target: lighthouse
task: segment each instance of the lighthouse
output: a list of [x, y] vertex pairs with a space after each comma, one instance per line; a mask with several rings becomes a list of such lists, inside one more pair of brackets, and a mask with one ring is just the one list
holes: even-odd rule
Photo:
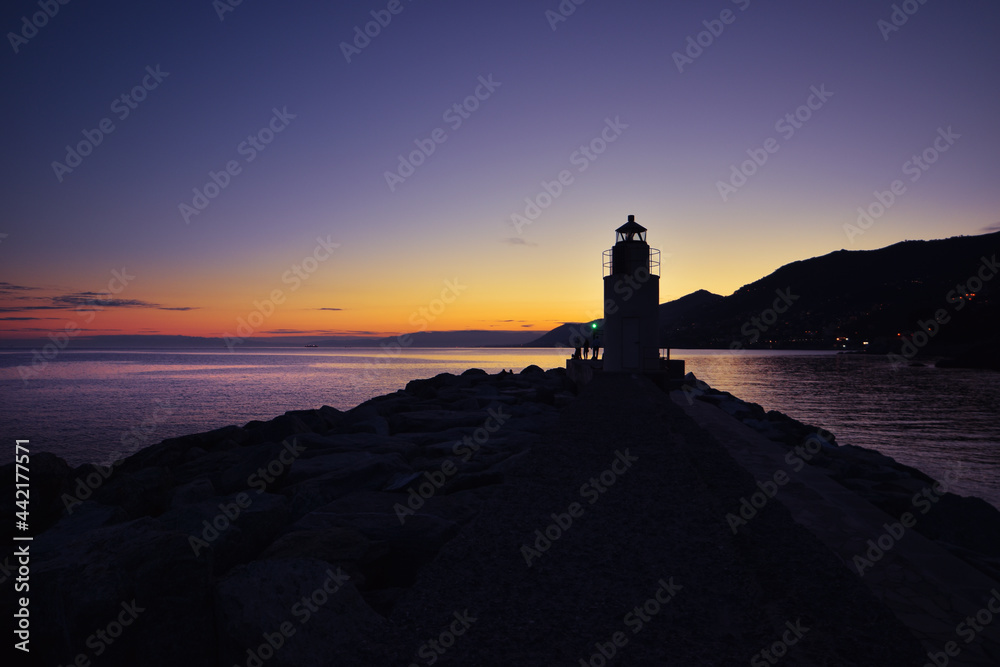
[[604, 269], [603, 372], [660, 372], [662, 367], [660, 360], [658, 323], [660, 251], [649, 247], [646, 238], [647, 230], [635, 221], [635, 215], [629, 215], [627, 222], [616, 230], [616, 243], [611, 249], [604, 251]]

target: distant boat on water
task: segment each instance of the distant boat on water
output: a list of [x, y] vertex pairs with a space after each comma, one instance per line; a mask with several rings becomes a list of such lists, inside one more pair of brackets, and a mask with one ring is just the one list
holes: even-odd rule
[[316, 344], [307, 344], [303, 347], [311, 348], [315, 348], [319, 346]]

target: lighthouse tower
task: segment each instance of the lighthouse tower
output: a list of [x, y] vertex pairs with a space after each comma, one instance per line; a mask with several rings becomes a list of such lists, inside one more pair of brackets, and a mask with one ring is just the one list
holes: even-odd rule
[[616, 230], [616, 244], [604, 253], [604, 273], [603, 372], [647, 372], [660, 371], [658, 328], [659, 282], [659, 250], [651, 249], [646, 240], [646, 229], [637, 223], [634, 215], [629, 215], [627, 222]]

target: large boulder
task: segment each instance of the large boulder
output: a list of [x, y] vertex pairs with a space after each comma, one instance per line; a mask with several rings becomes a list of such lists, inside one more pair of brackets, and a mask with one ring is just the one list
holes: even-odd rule
[[453, 384], [456, 379], [456, 375], [449, 373], [442, 373], [428, 379], [419, 379], [408, 382], [405, 387], [405, 391], [410, 394], [419, 398], [433, 398], [436, 394], [438, 390], [447, 385]]
[[117, 471], [100, 487], [94, 493], [94, 499], [101, 503], [122, 508], [130, 518], [138, 518], [144, 516], [156, 516], [166, 510], [170, 503], [174, 481], [170, 470], [161, 466], [149, 466], [133, 472]]
[[459, 532], [461, 525], [471, 520], [479, 511], [485, 491], [480, 488], [446, 495], [439, 493], [424, 499], [415, 511], [408, 502], [409, 494], [399, 493], [361, 492], [340, 498], [300, 518], [291, 530], [314, 530], [335, 527], [348, 527], [363, 535], [375, 546], [386, 547], [385, 555], [376, 562], [368, 560], [363, 568], [369, 588], [392, 587], [405, 587], [411, 585], [419, 569], [436, 556], [440, 549]]
[[299, 459], [303, 461], [311, 458], [327, 456], [329, 454], [357, 452], [367, 452], [376, 454], [397, 453], [408, 455], [414, 448], [410, 440], [371, 434], [354, 432], [356, 433], [341, 433], [326, 435], [306, 434], [296, 435], [291, 442], [302, 449]]
[[249, 489], [258, 490], [270, 490], [279, 488], [283, 480], [290, 470], [292, 464], [300, 452], [293, 443], [279, 444], [271, 442], [242, 449], [240, 460], [236, 464], [211, 477], [213, 484], [224, 495]]
[[243, 427], [250, 435], [250, 444], [257, 444], [268, 442], [280, 442], [296, 434], [303, 433], [318, 432], [323, 433], [328, 430], [327, 423], [317, 411], [298, 411], [288, 412], [267, 422], [251, 421]]
[[225, 572], [237, 564], [254, 558], [275, 539], [287, 525], [291, 515], [289, 500], [283, 496], [250, 491], [196, 502], [171, 509], [159, 517], [162, 525], [185, 535], [191, 553], [199, 559], [210, 564], [213, 572], [217, 574]]
[[400, 454], [386, 454], [378, 455], [365, 452], [355, 452], [300, 461], [302, 473], [296, 472], [295, 483], [290, 483], [285, 491], [291, 497], [293, 516], [299, 517], [345, 495], [362, 491], [372, 491], [380, 489], [399, 473], [410, 472], [410, 467]]
[[443, 410], [424, 410], [395, 414], [388, 419], [392, 433], [445, 431], [450, 428], [482, 426], [488, 415], [483, 411], [458, 411], [441, 409]]
[[129, 471], [150, 466], [162, 466], [171, 468], [183, 462], [188, 451], [195, 447], [205, 451], [218, 451], [238, 447], [249, 442], [249, 434], [238, 426], [226, 426], [212, 431], [167, 439], [157, 444], [144, 448], [122, 461], [122, 469]]
[[332, 527], [313, 530], [297, 530], [284, 534], [276, 540], [261, 554], [259, 559], [316, 558], [327, 562], [333, 565], [350, 566], [364, 558], [371, 545], [370, 541], [354, 528]]
[[[32, 652], [46, 664], [72, 664], [80, 654], [100, 665], [165, 665], [210, 666], [215, 664], [210, 590], [212, 577], [209, 565], [194, 556], [184, 534], [165, 528], [154, 519], [146, 518], [77, 532], [67, 525], [57, 526], [35, 540], [32, 549], [32, 608], [45, 610], [43, 620], [32, 625]], [[97, 513], [109, 511], [91, 503]]]
[[382, 631], [385, 621], [365, 603], [347, 573], [325, 561], [313, 558], [291, 558], [258, 561], [236, 568], [215, 587], [216, 616], [219, 644], [218, 664], [231, 665], [265, 664], [269, 667], [316, 667], [363, 664], [373, 639]]

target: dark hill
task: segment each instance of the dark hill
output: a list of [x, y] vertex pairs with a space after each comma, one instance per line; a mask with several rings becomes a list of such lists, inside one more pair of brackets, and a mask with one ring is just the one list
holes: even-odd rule
[[[1000, 232], [927, 241], [904, 241], [882, 249], [866, 251], [839, 250], [826, 255], [790, 263], [724, 297], [702, 290], [660, 305], [661, 346], [679, 348], [861, 349], [866, 340], [870, 351], [894, 351], [913, 335], [923, 322], [925, 329], [934, 329], [933, 319], [940, 314], [943, 320], [920, 352], [961, 353], [974, 345], [994, 349], [1000, 330], [1000, 281], [994, 259], [1000, 249]], [[580, 325], [566, 324], [533, 341], [529, 346], [563, 345]], [[989, 278], [977, 286], [978, 274]]]
[[565, 323], [559, 326], [536, 339], [524, 345], [526, 347], [555, 347], [560, 346], [572, 347], [576, 346], [570, 342], [576, 335], [590, 330], [593, 324], [599, 324], [602, 320], [595, 320], [591, 322], [581, 323]]
[[997, 329], [997, 306], [996, 287], [1000, 281], [986, 280], [973, 297], [966, 297], [967, 285], [985, 263], [984, 276], [991, 272], [992, 258], [1000, 248], [1000, 232], [981, 236], [967, 236], [931, 241], [906, 241], [875, 251], [838, 251], [822, 256], [789, 264], [696, 312], [699, 318], [676, 319], [661, 329], [665, 340], [675, 347], [859, 347], [866, 339], [872, 347], [894, 347], [900, 337], [914, 333], [920, 321], [927, 323], [942, 311], [948, 321], [941, 324], [933, 343], [963, 344], [988, 337]]
[[709, 292], [705, 290], [700, 290], [671, 301], [659, 305], [659, 315], [660, 329], [664, 330], [680, 322], [688, 322], [697, 321], [711, 312], [712, 308], [726, 297]]

